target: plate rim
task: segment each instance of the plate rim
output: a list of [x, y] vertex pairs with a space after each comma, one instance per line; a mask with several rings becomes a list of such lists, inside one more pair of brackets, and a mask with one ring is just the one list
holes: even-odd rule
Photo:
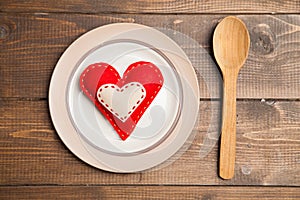
[[[190, 61], [182, 49], [171, 39], [167, 36], [161, 32], [153, 28], [147, 26], [134, 23], [113, 23], [96, 28], [84, 34], [75, 40], [64, 52], [57, 63], [53, 72], [50, 83], [49, 90], [49, 104], [48, 102], [50, 113], [51, 119], [56, 131], [60, 138], [70, 151], [80, 159], [86, 163], [95, 167], [106, 171], [117, 172], [135, 172], [140, 171], [151, 168], [165, 161], [177, 152], [180, 148], [185, 142], [179, 142], [181, 145], [170, 152], [169, 148], [167, 153], [165, 151], [164, 159], [160, 159], [154, 163], [143, 166], [131, 167], [129, 166], [123, 169], [114, 168], [107, 164], [99, 161], [99, 159], [95, 158], [86, 148], [78, 136], [72, 139], [74, 144], [75, 143], [83, 145], [78, 149], [77, 145], [75, 149], [70, 140], [66, 139], [67, 136], [63, 132], [67, 130], [72, 130], [73, 124], [70, 128], [70, 119], [64, 119], [68, 125], [63, 127], [59, 121], [58, 117], [61, 118], [62, 114], [66, 114], [62, 110], [58, 110], [54, 107], [61, 102], [56, 102], [60, 100], [55, 97], [55, 84], [56, 80], [62, 79], [63, 75], [58, 73], [65, 70], [70, 71], [70, 69], [61, 69], [64, 65], [63, 61], [67, 59], [70, 54], [78, 55], [78, 51], [74, 51], [80, 43], [85, 40], [85, 42], [90, 40], [90, 38], [94, 33], [106, 31], [114, 33], [119, 33], [121, 29], [126, 30], [145, 29], [154, 32], [162, 37], [170, 43], [177, 47], [177, 49], [184, 58], [186, 63], [187, 61], [192, 70], [191, 75], [194, 82], [192, 83], [197, 86], [192, 90], [194, 90], [197, 102], [195, 111], [196, 115], [193, 125], [194, 126], [198, 115], [200, 95], [198, 82], [196, 74], [194, 70]], [[142, 155], [151, 158], [150, 154], [157, 153], [158, 149], [154, 149]], [[62, 86], [60, 92], [64, 91], [64, 95], [66, 96], [67, 84]], [[138, 161], [140, 155], [135, 156], [131, 156], [131, 160]], [[109, 160], [116, 158], [126, 161], [119, 157], [110, 156]], [[168, 52], [164, 52], [172, 62], [171, 56]], [[191, 133], [191, 130], [190, 133], [186, 134], [185, 141]], [[103, 37], [102, 40], [105, 41], [109, 37]], [[167, 144], [173, 141], [169, 140], [165, 145], [169, 145]], [[180, 122], [183, 119], [180, 117]], [[170, 134], [174, 137], [175, 134]], [[73, 70], [74, 66], [72, 67], [71, 71]], [[66, 107], [65, 102], [63, 105]], [[84, 47], [81, 51], [84, 51]], [[193, 127], [189, 128], [192, 130]], [[164, 140], [163, 144], [166, 142]]]

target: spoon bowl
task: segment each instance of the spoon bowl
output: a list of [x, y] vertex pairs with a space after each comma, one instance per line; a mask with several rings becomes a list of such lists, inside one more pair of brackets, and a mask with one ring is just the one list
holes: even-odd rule
[[213, 38], [213, 47], [214, 55], [223, 75], [224, 89], [223, 98], [222, 123], [221, 144], [220, 149], [219, 174], [224, 179], [231, 179], [234, 175], [235, 156], [236, 138], [236, 85], [239, 71], [246, 61], [248, 55], [250, 44], [250, 39], [248, 31], [244, 23], [240, 19], [230, 16], [223, 19], [218, 25], [215, 30]]
[[218, 64], [222, 71], [233, 71], [238, 72], [245, 62], [248, 55], [249, 48], [250, 44], [250, 40], [248, 31], [244, 23], [240, 19], [230, 16], [223, 19], [218, 25], [214, 33], [213, 42], [213, 46], [214, 54]]

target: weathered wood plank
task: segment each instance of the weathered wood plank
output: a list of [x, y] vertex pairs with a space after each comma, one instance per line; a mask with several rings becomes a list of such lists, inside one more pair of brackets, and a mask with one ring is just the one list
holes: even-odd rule
[[[220, 97], [219, 87], [222, 81], [215, 79], [217, 68], [212, 60], [211, 37], [216, 23], [224, 16], [218, 15], [138, 15], [131, 14], [123, 15], [108, 15], [100, 16], [96, 15], [62, 14], [1, 14], [0, 19], [1, 34], [0, 43], [0, 86], [0, 97], [35, 98], [46, 98], [51, 74], [60, 56], [67, 47], [78, 37], [89, 30], [102, 25], [117, 22], [134, 22], [144, 24], [149, 26], [175, 30], [185, 34], [185, 38], [192, 38], [200, 47], [185, 40], [178, 40], [181, 46], [189, 56], [198, 72], [202, 98]], [[247, 23], [251, 36], [251, 49], [249, 59], [241, 70], [238, 82], [237, 94], [238, 98], [267, 98], [300, 99], [300, 44], [300, 15], [265, 16], [259, 15], [240, 16]], [[205, 80], [209, 88], [210, 96], [206, 89]], [[174, 39], [177, 35], [171, 35]]]
[[221, 200], [226, 199], [237, 200], [241, 199], [246, 200], [258, 199], [273, 200], [295, 200], [300, 198], [299, 188], [293, 187], [277, 187], [273, 188], [267, 187], [219, 187], [215, 186], [207, 187], [183, 186], [71, 186], [64, 187], [56, 186], [27, 186], [23, 187], [0, 187], [0, 198], [3, 199], [97, 199], [120, 200], [135, 199], [139, 200], [150, 199], [158, 199], [183, 200], [181, 199], [190, 200], [198, 199], [209, 200]]
[[225, 0], [205, 1], [185, 1], [163, 0], [149, 1], [150, 0], [131, 1], [127, 0], [123, 1], [111, 1], [108, 3], [107, 1], [91, 0], [76, 0], [71, 2], [66, 0], [63, 0], [58, 3], [51, 1], [42, 1], [34, 0], [29, 2], [17, 0], [5, 1], [7, 0], [0, 0], [0, 11], [5, 12], [43, 12], [86, 13], [161, 13], [299, 13], [300, 8], [300, 4], [299, 0], [290, 0], [280, 1], [270, 0], [258, 1], [234, 0], [229, 2]]
[[[98, 170], [85, 164], [74, 156], [61, 142], [51, 124], [46, 101], [15, 101], [1, 99], [0, 104], [0, 185], [57, 184], [71, 185], [84, 184], [136, 184], [140, 185], [147, 184], [196, 185], [277, 185], [300, 186], [300, 101], [260, 101], [256, 100], [246, 101], [238, 101], [237, 108], [237, 145], [236, 172], [234, 179], [227, 181], [219, 179], [217, 173], [218, 148], [216, 144], [205, 158], [200, 158], [199, 151], [205, 147], [204, 142], [207, 137], [215, 138], [214, 133], [207, 135], [211, 114], [220, 115], [218, 109], [214, 105], [218, 102], [201, 101], [199, 122], [195, 128], [196, 136], [187, 151], [178, 159], [172, 158], [168, 165], [160, 166], [155, 170], [147, 171], [142, 173], [122, 174], [113, 174]], [[217, 109], [210, 111], [211, 107]]]

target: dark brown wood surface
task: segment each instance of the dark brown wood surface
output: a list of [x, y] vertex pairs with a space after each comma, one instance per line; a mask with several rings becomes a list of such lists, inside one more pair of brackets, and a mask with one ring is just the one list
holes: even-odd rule
[[16, 101], [12, 100], [1, 100], [0, 112], [4, 114], [0, 119], [1, 128], [0, 143], [1, 149], [0, 154], [1, 174], [0, 185], [23, 185], [32, 184], [67, 185], [71, 183], [76, 185], [97, 184], [138, 184], [143, 185], [147, 184], [196, 185], [225, 185], [229, 184], [240, 185], [265, 185], [298, 186], [300, 181], [299, 155], [300, 145], [300, 115], [299, 111], [300, 101], [277, 101], [272, 104], [256, 100], [250, 101], [239, 101], [237, 107], [237, 145], [236, 174], [234, 179], [225, 182], [217, 176], [218, 145], [215, 145], [211, 152], [204, 158], [199, 158], [199, 152], [202, 147], [210, 121], [210, 113], [206, 112], [210, 106], [210, 102], [205, 100], [201, 103], [199, 124], [195, 128], [196, 136], [189, 148], [181, 157], [174, 162], [170, 161], [170, 165], [148, 172], [133, 174], [117, 174], [107, 173], [88, 166], [74, 156], [62, 143], [53, 129], [48, 112], [47, 102], [39, 100], [35, 101], [29, 100]]
[[60, 187], [46, 186], [38, 186], [32, 191], [32, 187], [24, 186], [19, 187], [0, 187], [0, 199], [20, 199], [21, 196], [25, 199], [100, 199], [119, 200], [138, 199], [142, 200], [147, 199], [166, 199], [183, 200], [181, 199], [190, 200], [201, 199], [205, 200], [216, 199], [227, 199], [236, 200], [241, 199], [245, 200], [262, 199], [282, 200], [283, 199], [300, 199], [300, 194], [298, 188], [275, 187], [202, 187], [197, 187], [189, 186], [185, 187], [177, 186], [102, 186], [69, 186], [58, 188]]
[[[0, 199], [171, 199], [300, 199], [300, 14], [300, 0], [280, 1], [203, 1], [77, 1], [36, 1], [0, 0], [0, 191]], [[94, 168], [86, 164], [73, 155], [60, 140], [51, 122], [48, 106], [48, 89], [52, 72], [59, 58], [67, 47], [79, 36], [96, 27], [116, 22], [132, 22], [159, 28], [175, 30], [182, 33], [196, 41], [204, 51], [199, 52], [197, 47], [183, 41], [179, 41], [180, 46], [187, 52], [195, 67], [198, 75], [201, 93], [199, 120], [193, 131], [195, 138], [188, 143], [189, 147], [181, 156], [171, 158], [168, 164], [146, 172], [127, 174], [108, 173]], [[218, 138], [213, 134], [207, 134], [211, 121], [211, 117], [220, 118], [219, 101], [222, 93], [219, 89], [221, 83], [215, 77], [204, 57], [212, 59], [211, 36], [218, 21], [228, 14], [237, 14], [247, 25], [251, 38], [251, 46], [249, 58], [239, 74], [237, 97], [237, 152], [235, 178], [227, 181], [218, 178]], [[199, 151], [205, 149], [208, 144], [213, 148], [204, 158], [200, 158]], [[207, 138], [211, 138], [211, 143], [206, 143]]]
[[73, 0], [71, 4], [68, 0], [62, 0], [58, 2], [53, 1], [39, 0], [24, 1], [16, 0], [12, 0], [8, 1], [2, 0], [0, 6], [0, 11], [9, 12], [43, 12], [82, 13], [172, 13], [176, 14], [181, 13], [189, 13], [193, 14], [198, 13], [203, 13], [207, 14], [216, 13], [267, 13], [271, 14], [276, 13], [299, 13], [300, 9], [300, 4], [299, 0], [267, 0], [259, 1], [237, 0], [233, 0], [229, 2], [225, 0], [206, 1], [180, 0], [179, 1], [173, 0], [157, 0], [153, 1], [145, 0], [134, 1], [130, 0], [125, 0], [121, 1], [115, 0], [108, 1], [102, 0]]

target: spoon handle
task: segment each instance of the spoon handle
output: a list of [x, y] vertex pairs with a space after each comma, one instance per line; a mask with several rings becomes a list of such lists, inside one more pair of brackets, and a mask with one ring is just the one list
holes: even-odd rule
[[235, 153], [236, 145], [236, 88], [237, 76], [233, 73], [229, 73], [225, 76], [223, 76], [224, 82], [224, 90], [223, 105], [222, 116], [223, 114], [222, 121], [222, 126], [221, 141], [220, 152], [219, 175], [224, 179], [231, 179], [234, 175], [235, 156], [236, 152]]

